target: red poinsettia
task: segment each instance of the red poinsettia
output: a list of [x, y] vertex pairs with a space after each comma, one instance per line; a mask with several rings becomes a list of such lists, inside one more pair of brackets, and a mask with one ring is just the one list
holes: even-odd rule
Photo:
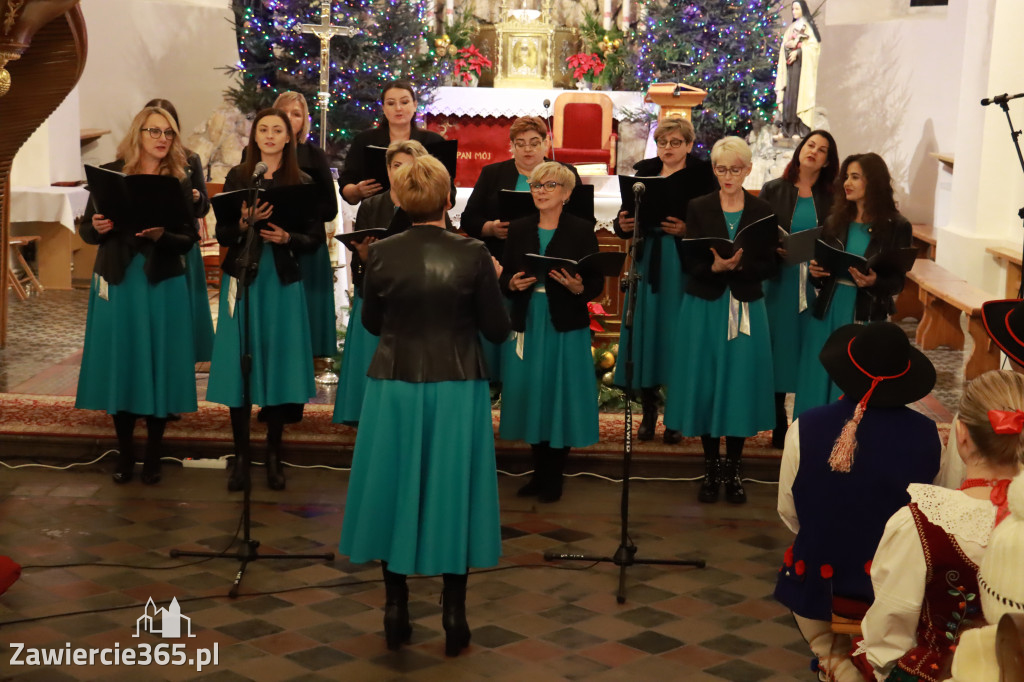
[[605, 65], [601, 58], [595, 53], [577, 53], [567, 58], [567, 62], [570, 67], [574, 69], [573, 76], [576, 80], [592, 80], [600, 75], [604, 69]]
[[481, 74], [483, 69], [489, 69], [493, 67], [493, 62], [482, 54], [475, 46], [471, 45], [469, 47], [458, 49], [459, 58], [454, 61], [453, 77], [457, 78], [461, 77], [465, 85], [472, 81], [471, 71], [475, 71], [478, 78]]
[[604, 331], [604, 327], [600, 324], [599, 317], [605, 316], [609, 313], [606, 312], [601, 304], [594, 302], [588, 302], [588, 312], [590, 316], [590, 330], [596, 332], [600, 332]]

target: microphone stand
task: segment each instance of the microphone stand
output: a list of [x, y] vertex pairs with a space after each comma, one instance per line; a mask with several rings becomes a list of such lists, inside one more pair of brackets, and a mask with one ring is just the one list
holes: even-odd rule
[[[1024, 171], [1024, 155], [1021, 150], [1019, 139], [1022, 133], [1021, 130], [1016, 130], [1012, 121], [1009, 109], [1008, 99], [1004, 97], [1000, 97], [995, 99], [994, 103], [998, 104], [1005, 114], [1010, 130], [1011, 137], [1021, 166], [1022, 171]], [[1023, 278], [1019, 287], [1017, 297], [1024, 298], [1024, 280]], [[1024, 206], [1016, 213], [1020, 219], [1024, 222]], [[1022, 247], [1022, 261], [1024, 261], [1024, 247]]]
[[[242, 405], [247, 416], [251, 416], [252, 405], [251, 388], [252, 355], [251, 346], [250, 288], [258, 273], [260, 255], [262, 251], [254, 218], [260, 189], [263, 179], [261, 175], [254, 179], [248, 195], [247, 233], [241, 253], [236, 261], [239, 273], [236, 303], [241, 300], [243, 309], [242, 336], [242, 353], [240, 359], [242, 386]], [[246, 418], [244, 439], [238, 444], [236, 455], [243, 486], [242, 525], [242, 538], [235, 557], [240, 564], [228, 596], [232, 598], [238, 598], [241, 583], [249, 562], [261, 559], [320, 559], [331, 562], [334, 558], [334, 553], [310, 554], [260, 554], [258, 550], [260, 542], [251, 538], [251, 435], [250, 418]], [[171, 549], [170, 557], [232, 558], [225, 553]]]
[[635, 565], [661, 565], [705, 567], [707, 562], [699, 559], [689, 560], [636, 558], [638, 549], [629, 535], [629, 501], [633, 443], [632, 419], [633, 389], [634, 317], [639, 283], [642, 277], [638, 265], [643, 249], [645, 238], [640, 227], [642, 191], [635, 188], [635, 207], [633, 236], [630, 241], [630, 269], [621, 285], [626, 292], [626, 306], [623, 312], [623, 325], [626, 329], [627, 339], [625, 358], [625, 397], [622, 486], [620, 504], [620, 543], [613, 556], [603, 556], [562, 553], [552, 550], [544, 551], [545, 561], [567, 560], [572, 561], [612, 563], [620, 568], [616, 602], [622, 605], [626, 600], [626, 568]]

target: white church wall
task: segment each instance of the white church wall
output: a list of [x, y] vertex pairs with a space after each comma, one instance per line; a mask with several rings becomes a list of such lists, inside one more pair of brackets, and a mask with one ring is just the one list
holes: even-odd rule
[[83, 150], [83, 162], [104, 163], [114, 159], [117, 144], [124, 135], [133, 115], [151, 98], [164, 97], [175, 104], [186, 134], [203, 123], [223, 99], [222, 93], [231, 82], [217, 67], [235, 63], [238, 58], [231, 13], [225, 0], [81, 0], [88, 31], [89, 55], [80, 85], [81, 127], [110, 129], [111, 133]]

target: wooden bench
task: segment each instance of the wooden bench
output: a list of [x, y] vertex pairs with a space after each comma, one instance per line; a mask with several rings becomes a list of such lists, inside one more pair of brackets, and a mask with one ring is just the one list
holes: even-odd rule
[[935, 260], [937, 240], [935, 233], [935, 228], [931, 225], [915, 223], [912, 226], [912, 236], [913, 244], [919, 251], [919, 258], [925, 258], [931, 260]]
[[964, 338], [960, 322], [962, 312], [968, 319], [968, 330], [974, 342], [974, 349], [966, 364], [965, 377], [969, 381], [984, 372], [1000, 368], [1000, 354], [998, 348], [992, 343], [985, 330], [981, 317], [981, 307], [986, 301], [994, 299], [990, 294], [969, 284], [964, 280], [935, 264], [918, 267], [924, 261], [918, 260], [908, 276], [908, 281], [914, 282], [918, 289], [923, 312], [916, 336], [916, 344], [923, 350], [931, 350], [941, 346], [956, 350], [963, 350]]
[[931, 260], [919, 258], [915, 261], [913, 268], [907, 274], [904, 288], [897, 297], [895, 302], [896, 310], [892, 318], [895, 322], [910, 317], [921, 321], [924, 311], [924, 306], [921, 300], [917, 279], [926, 279], [934, 281], [965, 281], [960, 277], [949, 272]]
[[1018, 298], [1021, 283], [1022, 273], [1022, 255], [1021, 250], [1003, 246], [991, 246], [986, 248], [986, 252], [990, 254], [998, 261], [1006, 264], [1007, 272], [1005, 287], [1005, 298], [1010, 299]]

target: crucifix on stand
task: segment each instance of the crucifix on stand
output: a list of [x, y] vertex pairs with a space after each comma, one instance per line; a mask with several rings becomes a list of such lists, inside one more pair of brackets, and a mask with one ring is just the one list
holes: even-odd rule
[[321, 43], [320, 72], [320, 80], [318, 96], [318, 101], [320, 109], [320, 147], [326, 150], [327, 134], [327, 121], [330, 99], [330, 47], [331, 39], [336, 36], [343, 36], [350, 37], [358, 33], [358, 28], [336, 26], [331, 23], [331, 0], [321, 0], [321, 24], [300, 24], [301, 34], [311, 34], [317, 36]]

